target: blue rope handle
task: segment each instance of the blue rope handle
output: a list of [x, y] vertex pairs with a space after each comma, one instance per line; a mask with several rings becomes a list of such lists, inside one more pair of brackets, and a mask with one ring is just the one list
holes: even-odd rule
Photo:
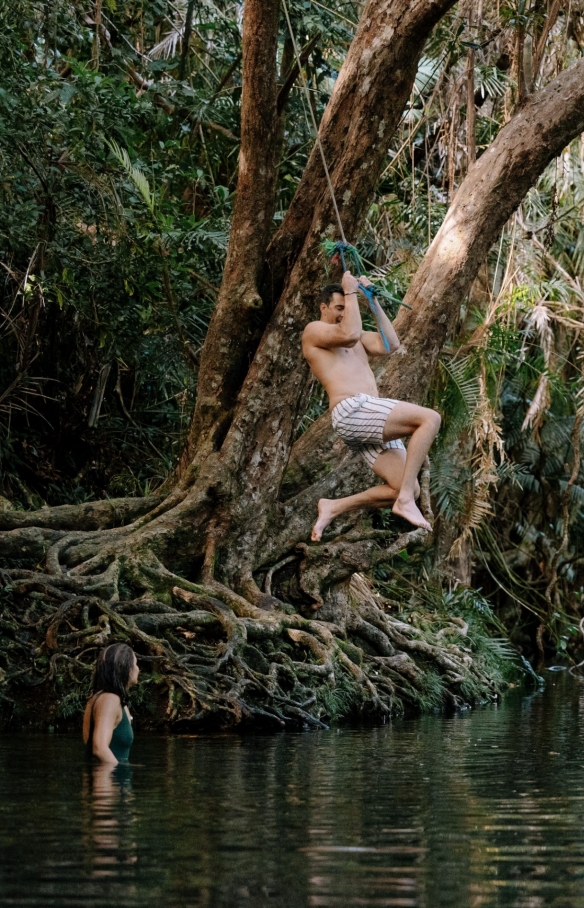
[[374, 285], [365, 286], [360, 283], [358, 285], [360, 290], [364, 293], [368, 301], [370, 309], [375, 319], [379, 333], [382, 339], [384, 347], [387, 352], [391, 352], [391, 345], [382, 327], [380, 315], [380, 305], [376, 295], [376, 289]]
[[[384, 347], [387, 352], [391, 352], [391, 345], [382, 327], [380, 315], [380, 305], [377, 296], [377, 288], [372, 284], [366, 287], [360, 283], [357, 285], [367, 298], [370, 309], [375, 319], [378, 330], [383, 342]], [[340, 256], [344, 273], [348, 270], [346, 260], [345, 253], [350, 254], [353, 259], [355, 269], [359, 274], [361, 271], [361, 263], [356, 249], [348, 244], [340, 242], [336, 244], [336, 248]]]

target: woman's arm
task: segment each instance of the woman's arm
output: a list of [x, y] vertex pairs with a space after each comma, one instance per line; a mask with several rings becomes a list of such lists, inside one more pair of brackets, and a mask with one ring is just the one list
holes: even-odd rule
[[94, 706], [93, 719], [93, 730], [92, 747], [93, 753], [101, 762], [114, 765], [118, 765], [118, 760], [110, 749], [110, 745], [114, 729], [122, 719], [122, 708], [120, 699], [116, 694], [104, 693], [99, 697]]

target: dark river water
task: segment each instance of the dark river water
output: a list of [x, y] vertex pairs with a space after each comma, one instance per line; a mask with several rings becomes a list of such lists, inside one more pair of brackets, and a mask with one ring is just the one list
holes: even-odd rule
[[72, 735], [4, 734], [0, 739], [0, 906], [55, 906], [202, 908], [287, 908], [293, 906], [422, 906], [426, 908], [505, 906], [517, 908], [584, 908], [584, 684], [546, 671], [547, 689], [528, 697], [510, 694], [502, 704], [447, 717], [434, 715], [381, 727], [272, 735], [136, 736], [132, 767], [123, 774], [94, 771], [82, 764], [80, 739]]

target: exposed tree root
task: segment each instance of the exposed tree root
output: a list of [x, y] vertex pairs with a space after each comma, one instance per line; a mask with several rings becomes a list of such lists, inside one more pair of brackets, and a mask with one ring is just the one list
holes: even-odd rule
[[[429, 671], [441, 686], [436, 702], [458, 705], [469, 700], [461, 691], [470, 688], [483, 700], [497, 696], [492, 682], [465, 642], [458, 624], [446, 623], [430, 642], [412, 626], [390, 615], [386, 604], [361, 575], [353, 573], [348, 582], [345, 610], [337, 609], [336, 622], [278, 610], [262, 611], [235, 594], [219, 596], [219, 590], [186, 583], [175, 584], [162, 602], [147, 591], [139, 598], [123, 600], [104, 596], [103, 575], [100, 579], [102, 595], [90, 590], [92, 578], [44, 575], [36, 571], [3, 571], [3, 595], [0, 616], [0, 708], [3, 720], [50, 722], [79, 713], [84, 702], [97, 649], [112, 640], [127, 640], [142, 658], [142, 678], [136, 707], [144, 723], [173, 726], [212, 720], [222, 725], [248, 721], [268, 723], [280, 728], [305, 724], [321, 728], [341, 714], [358, 713], [378, 720], [424, 701]], [[42, 716], [36, 713], [30, 702], [30, 688], [37, 688], [33, 702], [41, 704]], [[159, 571], [158, 580], [180, 580], [168, 572]], [[454, 634], [462, 641], [458, 644], [451, 642]]]
[[[359, 714], [381, 720], [410, 706], [450, 704], [456, 706], [473, 699], [492, 699], [498, 693], [482, 661], [472, 650], [457, 619], [442, 619], [430, 635], [393, 616], [390, 605], [377, 594], [363, 574], [403, 549], [426, 539], [427, 531], [416, 529], [400, 536], [356, 527], [330, 542], [315, 545], [299, 544], [292, 553], [239, 582], [240, 593], [214, 577], [214, 545], [209, 544], [199, 583], [192, 583], [168, 569], [148, 546], [135, 545], [135, 526], [66, 532], [53, 513], [46, 528], [22, 526], [2, 535], [4, 540], [37, 538], [45, 556], [45, 571], [17, 568], [1, 572], [0, 629], [0, 716], [5, 721], [26, 719], [46, 723], [78, 713], [83, 706], [97, 649], [114, 640], [127, 640], [143, 660], [142, 678], [135, 704], [144, 723], [172, 726], [212, 721], [223, 725], [249, 721], [267, 723], [279, 728], [303, 724], [321, 728], [340, 715]], [[429, 467], [427, 463], [421, 477], [423, 512], [431, 518], [428, 490]]]
[[141, 498], [108, 499], [76, 505], [67, 505], [43, 508], [39, 510], [29, 511], [9, 510], [0, 512], [0, 531], [11, 530], [34, 527], [70, 532], [76, 530], [95, 530], [124, 525], [153, 510], [162, 499], [155, 496]]

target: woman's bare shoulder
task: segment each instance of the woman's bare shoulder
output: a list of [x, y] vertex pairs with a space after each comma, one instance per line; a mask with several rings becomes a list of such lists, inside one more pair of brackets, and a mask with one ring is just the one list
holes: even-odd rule
[[93, 697], [89, 702], [94, 704], [94, 715], [105, 715], [113, 713], [121, 714], [122, 707], [120, 697], [116, 694], [108, 692], [105, 692]]

